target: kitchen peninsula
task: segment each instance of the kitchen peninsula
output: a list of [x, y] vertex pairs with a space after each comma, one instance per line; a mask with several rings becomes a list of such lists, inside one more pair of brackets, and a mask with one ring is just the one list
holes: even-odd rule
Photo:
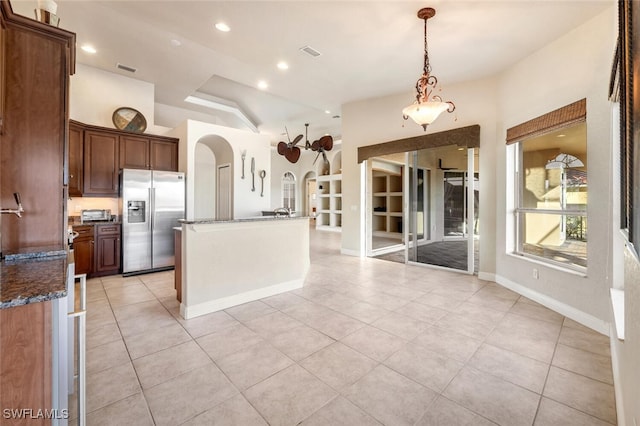
[[181, 271], [181, 298], [180, 313], [184, 318], [188, 319], [291, 290], [301, 288], [310, 265], [309, 250], [309, 221], [307, 217], [278, 217], [270, 216], [223, 221], [209, 220], [181, 220], [181, 256], [176, 258], [176, 271]]

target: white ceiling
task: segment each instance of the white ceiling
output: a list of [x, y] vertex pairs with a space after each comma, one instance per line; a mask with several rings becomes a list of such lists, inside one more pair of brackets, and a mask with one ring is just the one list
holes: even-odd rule
[[[156, 102], [201, 112], [216, 113], [183, 101], [197, 91], [236, 103], [257, 126], [261, 133], [271, 134], [274, 141], [280, 140], [286, 125], [292, 137], [304, 131], [304, 123], [309, 123], [309, 140], [328, 133], [340, 140], [341, 132], [340, 108], [347, 102], [406, 92], [408, 105], [413, 99], [415, 82], [422, 70], [423, 24], [416, 16], [418, 8], [431, 6], [438, 12], [428, 23], [430, 61], [446, 98], [446, 86], [457, 82], [481, 78], [496, 74], [614, 4], [614, 0], [579, 1], [519, 0], [433, 0], [428, 3], [411, 1], [94, 1], [58, 0], [58, 12], [61, 27], [77, 33], [78, 46], [90, 42], [98, 51], [94, 56], [77, 49], [77, 62], [154, 83]], [[12, 0], [14, 11], [32, 18], [37, 0]], [[307, 44], [323, 54], [316, 58], [303, 54], [299, 49]], [[218, 32], [213, 26], [218, 21], [225, 21], [232, 29], [227, 33]], [[138, 69], [134, 75], [115, 68], [118, 62]], [[240, 123], [227, 113], [219, 113], [220, 118], [232, 126]], [[263, 78], [270, 86], [266, 91], [257, 90], [256, 85]], [[287, 61], [290, 67], [286, 72], [276, 68], [279, 60]], [[180, 46], [172, 45], [172, 40], [180, 41]]]

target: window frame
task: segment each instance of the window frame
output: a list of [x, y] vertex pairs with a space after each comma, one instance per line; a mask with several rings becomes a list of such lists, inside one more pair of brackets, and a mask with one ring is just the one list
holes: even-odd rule
[[[513, 253], [523, 257], [533, 259], [539, 262], [552, 265], [561, 269], [566, 269], [586, 274], [587, 272], [589, 255], [587, 250], [586, 267], [573, 263], [560, 262], [524, 251], [526, 223], [525, 214], [532, 214], [555, 215], [566, 217], [576, 216], [583, 217], [588, 219], [588, 201], [586, 206], [582, 209], [571, 207], [572, 208], [549, 209], [526, 207], [522, 207], [524, 186], [524, 177], [523, 173], [524, 167], [523, 161], [524, 157], [524, 145], [529, 138], [525, 138], [515, 143], [513, 152], [514, 156], [513, 160], [515, 165], [513, 176], [514, 180], [514, 206], [513, 210], [514, 218], [514, 243]], [[566, 126], [567, 127], [576, 125], [582, 122], [573, 122]], [[541, 133], [537, 135], [545, 134]]]
[[640, 243], [640, 192], [636, 189], [640, 187], [640, 139], [636, 136], [640, 131], [640, 96], [633, 97], [635, 80], [640, 78], [640, 62], [638, 58], [640, 39], [639, 31], [634, 31], [633, 26], [640, 27], [640, 3], [636, 1], [618, 1], [618, 7], [619, 27], [618, 42], [611, 73], [609, 96], [612, 101], [620, 103], [620, 159], [620, 227], [630, 249], [637, 256]]
[[[281, 191], [283, 207], [291, 209], [291, 211], [296, 211], [297, 195], [297, 180], [295, 174], [292, 172], [288, 171], [283, 174], [281, 181]], [[291, 196], [287, 197], [287, 195], [293, 195]], [[292, 177], [289, 179], [289, 175]], [[291, 204], [291, 199], [293, 201]]]
[[529, 253], [525, 253], [523, 249], [524, 235], [524, 214], [529, 213], [550, 214], [566, 216], [578, 216], [587, 217], [588, 207], [584, 209], [561, 209], [557, 210], [524, 208], [520, 206], [523, 195], [523, 180], [521, 174], [523, 167], [522, 147], [526, 141], [538, 136], [586, 122], [586, 98], [577, 101], [510, 128], [506, 132], [506, 146], [512, 145], [514, 156], [506, 161], [512, 160], [514, 165], [513, 172], [514, 185], [513, 190], [513, 211], [514, 219], [512, 232], [514, 243], [511, 252], [515, 255], [532, 259], [568, 271], [576, 271], [586, 275], [588, 264], [588, 252], [586, 266], [556, 261]]

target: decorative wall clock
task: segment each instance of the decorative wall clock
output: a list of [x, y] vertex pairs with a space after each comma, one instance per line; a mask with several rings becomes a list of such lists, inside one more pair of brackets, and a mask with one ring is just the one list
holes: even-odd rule
[[141, 133], [146, 130], [147, 124], [145, 117], [138, 110], [128, 107], [120, 107], [114, 111], [112, 118], [113, 123], [117, 129], [132, 132]]

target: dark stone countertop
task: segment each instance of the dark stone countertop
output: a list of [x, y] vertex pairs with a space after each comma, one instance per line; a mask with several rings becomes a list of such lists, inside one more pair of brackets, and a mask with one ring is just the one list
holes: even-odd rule
[[0, 309], [3, 309], [65, 297], [67, 293], [66, 289], [67, 269], [69, 255], [64, 247], [36, 247], [25, 249], [15, 253], [7, 253], [0, 263]]

